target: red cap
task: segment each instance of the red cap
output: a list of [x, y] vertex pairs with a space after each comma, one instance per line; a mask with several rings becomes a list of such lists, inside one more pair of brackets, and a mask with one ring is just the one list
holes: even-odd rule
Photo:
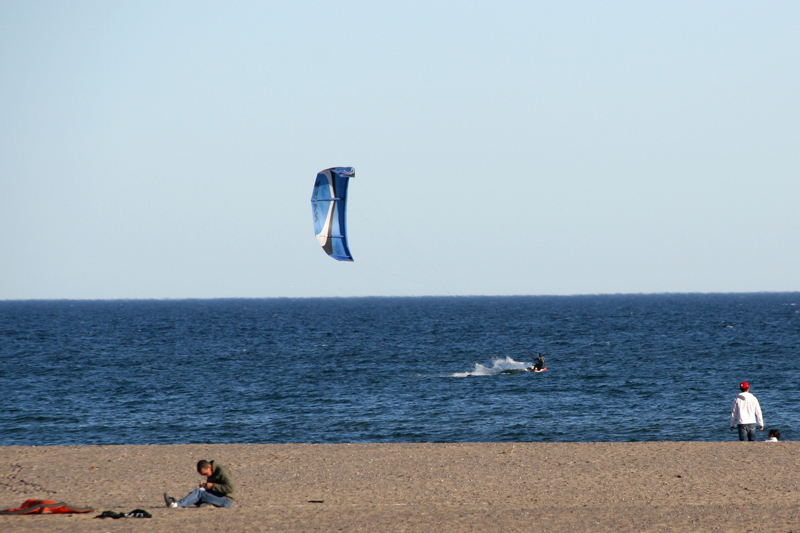
[[749, 383], [745, 381], [743, 382], [741, 382], [739, 387], [741, 388], [739, 389], [744, 389], [749, 388]]

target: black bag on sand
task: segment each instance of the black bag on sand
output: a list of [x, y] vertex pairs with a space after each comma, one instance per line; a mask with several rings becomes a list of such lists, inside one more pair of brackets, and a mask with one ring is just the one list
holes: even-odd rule
[[113, 511], [105, 511], [99, 515], [94, 518], [110, 518], [114, 519], [127, 518], [152, 518], [152, 515], [148, 511], [141, 509], [136, 509], [128, 513], [117, 513]]
[[136, 509], [122, 516], [129, 518], [152, 518], [152, 515], [148, 511], [141, 509]]

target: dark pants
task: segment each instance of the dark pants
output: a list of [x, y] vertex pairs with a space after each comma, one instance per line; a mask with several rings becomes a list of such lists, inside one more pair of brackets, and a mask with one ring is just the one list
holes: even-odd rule
[[739, 440], [742, 441], [748, 440], [749, 441], [755, 441], [755, 432], [756, 424], [738, 424], [738, 428]]

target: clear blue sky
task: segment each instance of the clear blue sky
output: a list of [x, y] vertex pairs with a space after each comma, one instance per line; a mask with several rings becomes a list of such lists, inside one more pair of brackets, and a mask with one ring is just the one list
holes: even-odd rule
[[[0, 13], [0, 299], [270, 297], [796, 291], [800, 289], [800, 5], [796, 2], [257, 2], [28, 2], [3, 0]], [[350, 244], [356, 263], [340, 263], [327, 258], [314, 237], [309, 199], [316, 171], [333, 166], [355, 166], [349, 205]]]

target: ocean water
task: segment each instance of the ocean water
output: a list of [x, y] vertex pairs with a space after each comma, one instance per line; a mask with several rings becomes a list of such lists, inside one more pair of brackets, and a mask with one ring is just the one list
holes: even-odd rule
[[[779, 428], [785, 440], [800, 437], [800, 293], [751, 294], [611, 295], [559, 297], [498, 297], [97, 301], [0, 301], [0, 445], [137, 444], [200, 443], [558, 441], [736, 440], [736, 434], [728, 429], [730, 406], [740, 381], [747, 380], [760, 401], [768, 428]], [[548, 370], [538, 374], [501, 372], [526, 367], [539, 352], [546, 354]]]

